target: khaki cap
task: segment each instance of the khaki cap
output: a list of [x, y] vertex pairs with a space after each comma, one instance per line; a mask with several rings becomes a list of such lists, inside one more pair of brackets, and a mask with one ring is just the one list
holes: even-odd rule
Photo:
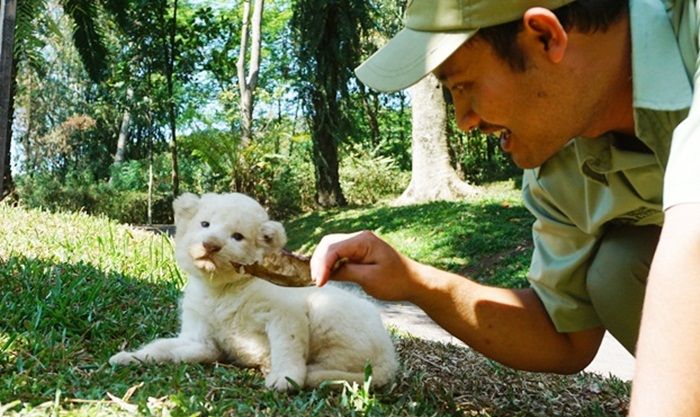
[[364, 84], [381, 91], [395, 91], [413, 85], [435, 69], [481, 28], [497, 25], [520, 19], [529, 8], [540, 7], [555, 9], [572, 2], [574, 0], [409, 0], [405, 16], [405, 28], [355, 70], [357, 76]]

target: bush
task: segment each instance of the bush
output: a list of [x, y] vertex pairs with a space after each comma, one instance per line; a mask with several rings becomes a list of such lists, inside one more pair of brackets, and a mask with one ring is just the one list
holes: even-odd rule
[[94, 205], [93, 197], [86, 191], [84, 186], [87, 181], [85, 173], [71, 173], [63, 180], [48, 172], [41, 171], [31, 175], [21, 175], [16, 177], [17, 194], [22, 205], [32, 208], [42, 208], [53, 212], [60, 211], [89, 211]]
[[410, 180], [410, 172], [400, 170], [393, 158], [379, 155], [377, 151], [370, 151], [359, 146], [354, 146], [341, 162], [340, 173], [340, 179], [346, 199], [351, 205], [369, 205], [388, 198], [396, 197], [407, 187]]
[[266, 207], [272, 217], [285, 218], [298, 214], [311, 208], [314, 204], [315, 185], [313, 166], [308, 158], [310, 142], [301, 137], [296, 143], [291, 142], [286, 150], [275, 149], [275, 142], [263, 141], [254, 142], [241, 152], [239, 162], [233, 172], [231, 189], [240, 192], [250, 195]]
[[[105, 216], [123, 223], [140, 224], [148, 223], [148, 191], [129, 190], [120, 189], [113, 184], [103, 181], [95, 181], [89, 172], [85, 171], [71, 172], [62, 180], [47, 172], [38, 173], [30, 176], [26, 175], [17, 177], [17, 189], [21, 205], [30, 208], [39, 208], [55, 212], [61, 211], [84, 212], [89, 214]], [[152, 219], [153, 223], [168, 223], [172, 221], [171, 199], [168, 193], [159, 192], [154, 194]]]
[[235, 191], [247, 194], [261, 203], [273, 218], [285, 218], [301, 213], [313, 206], [314, 187], [313, 166], [309, 160], [310, 150], [310, 139], [306, 136], [289, 137], [286, 133], [273, 130], [256, 138], [250, 145], [243, 149], [239, 147], [238, 138], [228, 133], [214, 130], [204, 131], [182, 138], [181, 147], [183, 157], [190, 161], [188, 165], [188, 175], [182, 175], [182, 188], [198, 193]]
[[[139, 224], [144, 224], [148, 223], [148, 193], [141, 191], [118, 191], [113, 188], [107, 183], [100, 183], [93, 187], [96, 199], [96, 203], [91, 213], [94, 214], [100, 214], [122, 223]], [[158, 224], [167, 224], [172, 223], [173, 219], [172, 210], [172, 196], [169, 194], [158, 193], [153, 195], [151, 219], [151, 223]]]

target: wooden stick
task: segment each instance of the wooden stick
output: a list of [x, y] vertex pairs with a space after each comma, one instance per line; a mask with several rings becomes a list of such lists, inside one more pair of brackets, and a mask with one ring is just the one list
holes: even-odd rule
[[[248, 274], [268, 281], [274, 284], [287, 287], [303, 287], [315, 285], [315, 281], [311, 278], [310, 263], [310, 257], [293, 253], [283, 249], [282, 251], [270, 254], [265, 257], [262, 262], [248, 265], [234, 265], [240, 267]], [[342, 259], [334, 264], [333, 271], [341, 267], [348, 260]]]

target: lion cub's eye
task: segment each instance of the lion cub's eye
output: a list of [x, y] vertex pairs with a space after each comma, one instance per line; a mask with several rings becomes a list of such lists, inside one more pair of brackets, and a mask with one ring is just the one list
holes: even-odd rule
[[210, 225], [211, 224], [207, 221], [203, 221], [200, 223], [203, 228], [208, 228]]
[[231, 237], [237, 241], [240, 241], [244, 239], [244, 236], [241, 234], [237, 232], [231, 235]]

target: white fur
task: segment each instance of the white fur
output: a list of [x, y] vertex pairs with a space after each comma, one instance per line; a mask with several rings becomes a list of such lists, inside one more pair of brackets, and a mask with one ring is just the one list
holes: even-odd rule
[[397, 368], [393, 345], [381, 321], [378, 310], [372, 303], [348, 292], [329, 286], [322, 288], [284, 288], [244, 274], [230, 263], [248, 264], [258, 261], [268, 252], [278, 250], [287, 242], [282, 224], [269, 220], [264, 210], [256, 201], [242, 194], [205, 194], [200, 198], [192, 194], [184, 194], [174, 201], [176, 229], [176, 258], [179, 265], [190, 277], [181, 302], [181, 328], [178, 337], [157, 339], [134, 352], [121, 351], [108, 360], [112, 365], [139, 362], [211, 362], [228, 359], [247, 367], [259, 367], [265, 375], [266, 386], [282, 391], [292, 388], [288, 378], [303, 386], [316, 386], [327, 380], [363, 381], [365, 364], [371, 363], [373, 368], [373, 384], [382, 386], [391, 380]]

